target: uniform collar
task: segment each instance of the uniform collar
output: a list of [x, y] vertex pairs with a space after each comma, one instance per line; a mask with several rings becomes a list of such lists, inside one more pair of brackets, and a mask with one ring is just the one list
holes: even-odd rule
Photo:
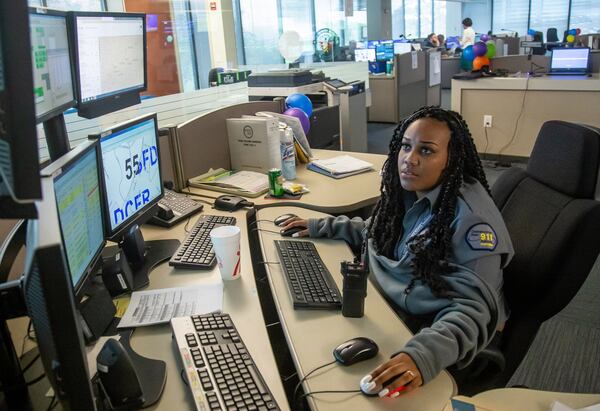
[[441, 189], [441, 184], [440, 184], [431, 190], [424, 196], [419, 200], [414, 192], [404, 191], [405, 210], [408, 210], [414, 205], [418, 203], [422, 203], [428, 206], [429, 210], [431, 211], [439, 196]]

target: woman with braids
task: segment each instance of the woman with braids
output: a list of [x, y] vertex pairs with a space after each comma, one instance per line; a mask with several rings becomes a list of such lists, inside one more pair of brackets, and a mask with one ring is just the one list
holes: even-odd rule
[[502, 270], [513, 256], [513, 248], [503, 220], [491, 197], [485, 176], [467, 125], [458, 113], [435, 107], [424, 107], [413, 114], [396, 128], [383, 169], [380, 199], [368, 220], [343, 216], [304, 220], [297, 217], [285, 222], [284, 230], [293, 227], [305, 227], [297, 236], [323, 237], [343, 239], [356, 248], [366, 239], [371, 280], [415, 334], [391, 359], [382, 364], [362, 380], [369, 392], [397, 396], [396, 387], [407, 386], [402, 392], [407, 392], [429, 382], [444, 368], [461, 369], [470, 363], [478, 352], [487, 346], [506, 320], [507, 312], [502, 291]]

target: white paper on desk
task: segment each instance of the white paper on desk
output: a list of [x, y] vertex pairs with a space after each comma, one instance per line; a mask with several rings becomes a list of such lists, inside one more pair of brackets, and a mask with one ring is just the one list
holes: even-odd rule
[[240, 171], [214, 181], [205, 183], [206, 184], [212, 184], [227, 187], [238, 188], [250, 192], [259, 192], [269, 188], [268, 176], [265, 174], [252, 171], [240, 170]]
[[117, 328], [123, 328], [145, 326], [170, 322], [171, 318], [184, 316], [199, 315], [222, 310], [223, 284], [219, 279], [220, 282], [192, 286], [137, 292], [132, 293], [129, 306]]
[[552, 404], [551, 411], [600, 411], [600, 404], [597, 404], [593, 405], [583, 408], [578, 409], [574, 409], [564, 404], [559, 401], [556, 401]]
[[413, 51], [411, 52], [412, 64], [412, 68], [413, 70], [418, 68], [418, 55], [417, 51]]
[[119, 341], [121, 337], [119, 334], [112, 336], [104, 336], [99, 338], [93, 346], [85, 346], [88, 366], [88, 372], [90, 380], [96, 374], [97, 370], [97, 357], [99, 353], [108, 339], [113, 338]]

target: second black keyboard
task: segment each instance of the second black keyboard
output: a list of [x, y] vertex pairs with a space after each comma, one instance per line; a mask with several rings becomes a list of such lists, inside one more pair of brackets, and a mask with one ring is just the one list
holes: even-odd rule
[[185, 239], [170, 259], [169, 265], [180, 268], [199, 269], [209, 269], [213, 267], [216, 261], [210, 237], [210, 231], [216, 227], [226, 225], [235, 225], [236, 221], [235, 217], [210, 215], [202, 215], [188, 234]]
[[325, 266], [312, 242], [305, 241], [275, 240], [275, 244], [293, 302], [294, 309], [341, 309], [341, 298], [340, 293], [329, 271]]

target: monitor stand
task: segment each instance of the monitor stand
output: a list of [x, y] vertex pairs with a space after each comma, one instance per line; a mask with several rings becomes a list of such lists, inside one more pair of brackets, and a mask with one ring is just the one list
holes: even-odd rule
[[133, 277], [132, 291], [139, 290], [149, 285], [149, 274], [152, 269], [160, 263], [169, 259], [176, 251], [180, 244], [179, 240], [174, 239], [162, 240], [144, 241], [141, 231], [138, 225], [133, 225], [123, 237], [118, 246], [107, 247], [102, 254], [109, 255], [115, 254], [120, 247], [127, 257], [132, 271]]

